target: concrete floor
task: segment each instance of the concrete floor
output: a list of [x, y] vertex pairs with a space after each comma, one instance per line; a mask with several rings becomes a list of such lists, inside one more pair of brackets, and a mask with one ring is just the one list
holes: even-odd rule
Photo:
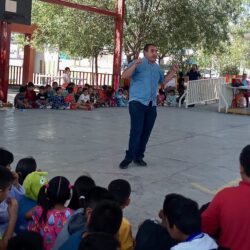
[[162, 206], [165, 195], [172, 192], [180, 193], [196, 200], [201, 204], [209, 201], [218, 189], [226, 185], [235, 185], [239, 179], [238, 157], [242, 148], [250, 142], [250, 121], [248, 116], [230, 115], [216, 112], [217, 105], [213, 104], [206, 106], [197, 106], [191, 109], [183, 109], [163, 107], [158, 108], [158, 117], [148, 145], [145, 159], [149, 167], [137, 167], [132, 164], [128, 170], [120, 170], [118, 166], [123, 157], [128, 142], [129, 128], [129, 116], [127, 108], [104, 108], [95, 110], [91, 112], [81, 111], [29, 110], [25, 111], [15, 110], [0, 111], [0, 147], [5, 147], [14, 153], [15, 161], [12, 166], [13, 170], [20, 157], [33, 156], [37, 161], [39, 168], [49, 171], [49, 176], [63, 175], [69, 178], [73, 183], [76, 178], [86, 171], [90, 173], [98, 185], [106, 187], [110, 181], [116, 178], [126, 178], [132, 185], [131, 205], [125, 209], [124, 214], [131, 221], [135, 232], [138, 224], [146, 218], [157, 217], [159, 210]]

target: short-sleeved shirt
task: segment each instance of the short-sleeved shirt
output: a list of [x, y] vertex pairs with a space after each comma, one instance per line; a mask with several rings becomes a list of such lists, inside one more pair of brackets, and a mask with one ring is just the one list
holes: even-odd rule
[[81, 94], [78, 100], [78, 103], [84, 102], [85, 103], [90, 101], [90, 96], [88, 95]]
[[[149, 105], [150, 101], [152, 101], [153, 106], [157, 106], [157, 101], [158, 85], [162, 83], [164, 80], [164, 75], [158, 64], [154, 63], [150, 63], [146, 58], [143, 58], [141, 63], [137, 66], [133, 74], [132, 73], [130, 88], [130, 102], [133, 101], [138, 101], [143, 104], [147, 106]], [[135, 63], [133, 62], [128, 66], [130, 67]]]
[[45, 101], [49, 98], [48, 97], [47, 93], [41, 94], [42, 93], [38, 93], [37, 98], [36, 96], [37, 100]]
[[188, 78], [189, 76], [189, 81], [196, 80], [198, 80], [201, 76], [200, 72], [199, 71], [195, 71], [191, 70], [187, 73]]
[[70, 94], [69, 95], [68, 93], [64, 99], [66, 103], [75, 103], [75, 100], [74, 95]]
[[48, 211], [47, 215], [47, 219], [41, 223], [40, 224], [40, 219], [42, 215], [43, 209], [41, 206], [36, 206], [34, 212], [32, 216], [32, 223], [28, 226], [28, 230], [31, 231], [39, 233], [43, 236], [44, 249], [46, 250], [50, 250], [53, 248], [57, 235], [59, 234], [67, 220], [69, 219], [73, 212], [70, 208], [66, 208], [63, 210], [57, 210], [53, 209]]

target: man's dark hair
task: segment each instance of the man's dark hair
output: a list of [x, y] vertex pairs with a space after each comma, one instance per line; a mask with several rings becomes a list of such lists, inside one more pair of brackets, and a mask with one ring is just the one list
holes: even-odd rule
[[3, 148], [0, 148], [0, 165], [6, 167], [8, 166], [6, 165], [10, 165], [14, 160], [14, 157], [12, 153], [9, 151]]
[[25, 231], [25, 232], [22, 233], [14, 237], [13, 237], [9, 240], [7, 250], [43, 250], [43, 239], [41, 235], [39, 234], [38, 233]]
[[115, 236], [117, 233], [120, 227], [122, 220], [123, 215], [120, 207], [116, 202], [110, 201], [102, 201], [97, 205], [93, 211], [92, 211], [88, 228], [90, 232], [102, 232], [110, 234]]
[[163, 212], [164, 214], [167, 218], [170, 228], [171, 228], [175, 225], [181, 232], [187, 235], [190, 235], [201, 232], [201, 218], [198, 206], [198, 204], [194, 201], [183, 196], [176, 194], [170, 194], [165, 197], [164, 205], [163, 208]]
[[32, 173], [32, 172], [36, 171], [37, 167], [36, 160], [32, 157], [25, 157], [27, 158], [20, 159], [17, 164], [16, 169], [17, 170], [15, 170], [19, 177], [18, 180], [21, 185], [23, 184], [24, 180], [28, 174]]
[[152, 43], [149, 43], [145, 45], [143, 50], [146, 51], [148, 51], [149, 47], [152, 46], [156, 47], [156, 45]]
[[98, 232], [100, 233], [90, 233], [83, 238], [80, 243], [78, 250], [117, 250], [119, 247], [119, 243], [117, 239], [112, 235], [106, 233], [102, 233]]
[[3, 166], [0, 166], [0, 189], [3, 190], [7, 188], [11, 185], [14, 180], [14, 176], [13, 175], [9, 169]]
[[121, 206], [125, 205], [130, 196], [131, 192], [131, 187], [128, 181], [127, 181], [123, 179], [112, 180], [108, 187], [108, 189], [120, 206]]
[[250, 145], [248, 145], [244, 147], [241, 152], [239, 160], [240, 160], [240, 163], [244, 170], [247, 176], [250, 177]]
[[97, 186], [92, 188], [87, 192], [86, 198], [86, 202], [85, 200], [86, 207], [89, 207], [93, 209], [98, 205], [101, 201], [106, 200], [114, 201], [114, 198], [112, 194], [106, 189], [102, 187]]

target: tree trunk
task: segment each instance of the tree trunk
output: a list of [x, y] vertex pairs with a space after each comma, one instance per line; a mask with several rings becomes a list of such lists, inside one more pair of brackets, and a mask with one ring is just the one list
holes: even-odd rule
[[95, 83], [97, 87], [98, 85], [98, 55], [99, 54], [95, 55]]

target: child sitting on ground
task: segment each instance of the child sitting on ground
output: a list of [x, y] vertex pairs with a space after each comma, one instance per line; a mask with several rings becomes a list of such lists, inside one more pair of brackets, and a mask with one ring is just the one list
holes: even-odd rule
[[19, 160], [16, 166], [16, 170], [15, 170], [18, 175], [18, 181], [20, 185], [23, 185], [24, 179], [25, 181], [26, 176], [35, 171], [36, 171], [37, 167], [36, 160], [32, 157], [27, 157]]
[[37, 107], [41, 109], [45, 109], [45, 108], [49, 107], [48, 96], [47, 94], [44, 86], [40, 86], [39, 88], [39, 92], [37, 96], [36, 97], [36, 103]]
[[77, 107], [76, 101], [75, 100], [74, 91], [73, 87], [68, 87], [70, 88], [67, 88], [68, 93], [64, 99], [65, 103], [69, 105], [70, 109], [76, 109]]
[[48, 102], [51, 103], [54, 95], [53, 89], [52, 89], [51, 85], [47, 84], [45, 87], [45, 90], [48, 98]]
[[81, 87], [77, 87], [77, 92], [75, 94], [75, 101], [78, 102], [79, 98], [83, 92], [83, 88]]
[[115, 250], [120, 249], [119, 247], [119, 243], [115, 236], [105, 233], [99, 232], [97, 233], [90, 233], [88, 234], [82, 239], [78, 250]]
[[121, 88], [117, 90], [116, 96], [117, 106], [120, 107], [127, 107], [128, 105], [128, 101], [125, 96], [123, 92], [123, 89]]
[[[103, 233], [107, 233], [110, 235], [116, 236], [121, 225], [122, 217], [122, 211], [121, 209], [116, 202], [109, 201], [105, 200], [106, 201], [101, 201], [97, 204], [96, 205], [92, 212], [87, 214], [87, 229], [82, 233], [76, 233], [71, 236], [59, 249], [60, 250], [78, 250], [82, 239], [83, 238], [87, 235], [91, 233], [99, 232]], [[107, 248], [103, 248], [103, 250], [106, 249]]]
[[209, 236], [201, 231], [201, 216], [198, 208], [198, 204], [194, 201], [190, 199], [184, 197], [180, 195], [176, 195], [176, 197], [167, 202], [164, 202], [163, 213], [164, 218], [168, 231], [172, 238], [180, 242], [180, 243], [171, 248], [171, 250], [206, 250], [217, 249], [217, 245], [215, 241]]
[[177, 101], [176, 103], [176, 99], [175, 90], [171, 89], [173, 90], [169, 90], [167, 94], [167, 99], [166, 97], [167, 105], [170, 107], [176, 107]]
[[14, 231], [17, 215], [17, 211], [18, 205], [17, 201], [14, 199], [7, 199], [7, 198], [9, 194], [9, 189], [11, 188], [14, 178], [12, 174], [8, 168], [1, 166], [0, 167], [0, 249], [6, 249], [9, 240], [12, 236]]
[[52, 109], [66, 109], [68, 106], [69, 105], [65, 103], [64, 98], [62, 94], [63, 91], [61, 87], [57, 87], [56, 89], [56, 93], [53, 97], [52, 105]]
[[66, 178], [61, 176], [57, 176], [50, 180], [48, 184], [44, 185], [40, 190], [38, 200], [39, 205], [26, 214], [26, 218], [28, 219], [32, 218], [33, 222], [28, 226], [28, 230], [35, 232], [40, 233], [43, 238], [44, 250], [50, 250], [52, 249], [58, 234], [61, 230], [66, 221], [69, 219], [73, 212], [71, 209], [65, 207], [64, 205], [69, 198], [70, 200], [70, 194], [71, 186], [69, 182]]
[[[159, 212], [160, 221], [156, 219], [148, 219], [143, 222], [139, 227], [139, 229], [136, 236], [136, 243], [135, 250], [168, 250], [172, 247], [177, 244], [177, 242], [171, 238], [171, 237], [167, 230], [166, 225], [163, 214], [163, 210], [162, 208]], [[168, 204], [171, 200], [177, 196], [176, 194], [170, 194], [165, 197], [164, 204]]]
[[157, 96], [157, 105], [160, 106], [164, 106], [165, 101], [166, 97], [165, 92], [161, 89], [159, 89], [159, 92]]
[[[109, 184], [108, 189], [110, 193], [114, 196], [116, 203], [117, 201], [120, 206], [122, 210], [123, 209], [129, 205], [130, 201], [131, 187], [128, 181], [121, 179], [116, 179], [118, 180], [114, 180]], [[118, 237], [119, 235], [120, 249], [123, 250], [130, 250], [134, 249], [134, 240], [132, 234], [132, 230], [131, 225], [128, 220], [124, 217], [123, 217], [121, 226], [120, 227]]]
[[46, 172], [38, 172], [34, 171], [27, 175], [23, 183], [23, 186], [25, 190], [25, 194], [23, 198], [19, 201], [18, 215], [15, 229], [15, 233], [18, 234], [21, 232], [23, 232], [28, 229], [28, 224], [29, 220], [27, 220], [25, 216], [28, 211], [37, 205], [38, 194], [40, 190], [40, 188], [48, 182], [47, 175], [49, 174]]
[[89, 110], [93, 110], [94, 107], [93, 104], [90, 103], [90, 97], [88, 91], [88, 90], [89, 89], [85, 88], [84, 87], [82, 95], [79, 97], [78, 102], [77, 102], [79, 110], [80, 109], [87, 110], [91, 111]]
[[31, 106], [26, 98], [26, 94], [27, 88], [26, 86], [21, 86], [19, 89], [19, 93], [15, 96], [14, 103], [14, 107], [18, 109], [29, 109], [33, 107]]
[[[14, 198], [18, 201], [23, 198], [25, 191], [23, 187], [19, 184], [18, 179], [18, 175], [17, 173], [13, 171], [12, 173], [14, 178], [9, 195], [10, 198]], [[9, 151], [3, 148], [0, 148], [0, 166], [2, 166], [8, 168], [10, 171], [11, 169], [11, 164], [13, 163], [14, 159], [14, 155]]]
[[29, 103], [32, 107], [32, 108], [36, 108], [37, 107], [36, 102], [36, 92], [34, 91], [34, 87], [35, 87], [33, 83], [31, 82], [30, 81], [27, 85], [27, 87], [26, 96], [25, 96]]

